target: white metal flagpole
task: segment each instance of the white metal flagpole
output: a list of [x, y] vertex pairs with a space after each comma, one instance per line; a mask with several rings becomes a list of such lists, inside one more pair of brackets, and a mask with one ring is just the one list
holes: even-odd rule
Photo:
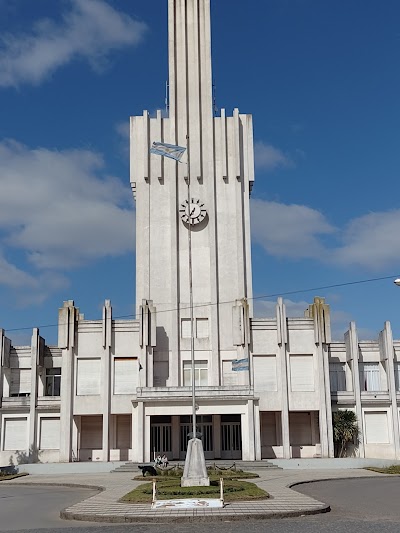
[[196, 412], [195, 389], [195, 362], [194, 339], [194, 322], [193, 299], [193, 283], [192, 260], [192, 229], [191, 206], [191, 196], [190, 191], [191, 177], [190, 154], [190, 140], [187, 134], [187, 147], [188, 169], [188, 209], [189, 221], [188, 244], [189, 266], [189, 294], [190, 300], [189, 304], [190, 310], [191, 338], [191, 356], [192, 398], [192, 430], [193, 434], [192, 438], [196, 439]]

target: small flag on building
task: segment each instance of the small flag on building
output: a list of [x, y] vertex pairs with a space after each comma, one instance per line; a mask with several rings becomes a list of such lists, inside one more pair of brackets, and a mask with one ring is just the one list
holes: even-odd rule
[[232, 371], [248, 371], [249, 369], [249, 359], [247, 358], [245, 359], [237, 360], [233, 360], [232, 363]]
[[186, 148], [175, 145], [168, 144], [159, 142], [154, 142], [150, 150], [150, 153], [170, 158], [180, 162], [183, 155], [186, 150]]

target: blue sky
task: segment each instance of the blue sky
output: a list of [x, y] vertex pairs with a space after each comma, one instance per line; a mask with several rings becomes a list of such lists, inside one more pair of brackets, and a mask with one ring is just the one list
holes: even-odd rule
[[[256, 297], [400, 274], [400, 212], [397, 188], [400, 164], [399, 136], [400, 112], [400, 3], [396, 0], [247, 0], [212, 0], [213, 60], [217, 107], [231, 111], [235, 107], [254, 116], [256, 151], [256, 179], [252, 199], [253, 277]], [[127, 128], [129, 116], [163, 108], [167, 76], [167, 0], [0, 0], [0, 327], [5, 328], [15, 344], [25, 343], [31, 333], [23, 328], [57, 324], [57, 310], [65, 299], [73, 299], [88, 319], [100, 318], [104, 299], [112, 299], [114, 317], [134, 314], [135, 259], [134, 254], [134, 205], [130, 191]], [[287, 295], [289, 314], [299, 316], [316, 295], [325, 296], [332, 307], [335, 336], [340, 336], [352, 319], [356, 321], [361, 338], [375, 338], [385, 320], [391, 320], [396, 337], [400, 336], [400, 291], [388, 280]], [[274, 299], [262, 298], [256, 302], [257, 316], [272, 316]], [[48, 343], [56, 343], [56, 327], [40, 328]]]

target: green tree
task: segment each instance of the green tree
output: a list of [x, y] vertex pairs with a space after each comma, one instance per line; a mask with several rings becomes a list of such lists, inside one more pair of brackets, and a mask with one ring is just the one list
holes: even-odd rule
[[355, 443], [357, 446], [359, 439], [359, 433], [360, 433], [356, 414], [352, 411], [348, 410], [343, 410], [333, 413], [333, 435], [336, 451], [336, 456], [341, 457], [345, 457], [349, 443]]

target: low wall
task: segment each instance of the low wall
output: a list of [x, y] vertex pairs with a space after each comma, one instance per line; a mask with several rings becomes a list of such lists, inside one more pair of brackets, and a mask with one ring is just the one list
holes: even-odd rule
[[39, 475], [62, 474], [84, 474], [107, 473], [124, 464], [126, 461], [120, 462], [83, 462], [61, 463], [45, 463], [25, 464], [15, 465], [19, 472], [25, 472], [30, 474]]
[[343, 458], [341, 459], [337, 458], [333, 459], [323, 458], [316, 458], [312, 459], [269, 459], [268, 461], [284, 469], [299, 469], [303, 470], [308, 469], [354, 469], [363, 468], [371, 466], [378, 467], [384, 467], [396, 464], [400, 464], [400, 460], [390, 459], [385, 459]]

